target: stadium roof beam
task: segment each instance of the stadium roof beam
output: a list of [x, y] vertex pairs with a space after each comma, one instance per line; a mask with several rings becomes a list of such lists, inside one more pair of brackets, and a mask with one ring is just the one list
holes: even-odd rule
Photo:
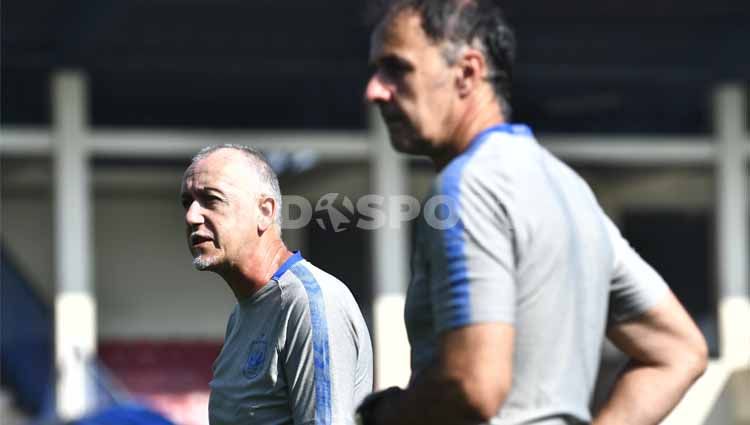
[[590, 136], [579, 136], [541, 135], [540, 139], [549, 150], [559, 157], [569, 161], [579, 162], [593, 162], [610, 165], [637, 165], [635, 166], [669, 164], [673, 165], [694, 164], [710, 164], [714, 162], [716, 157], [716, 147], [711, 138], [684, 136], [686, 137], [672, 136], [665, 137], [641, 136], [621, 137], [608, 135]]
[[[293, 132], [252, 130], [244, 131], [199, 131], [175, 129], [149, 130], [89, 129], [89, 150], [92, 156], [100, 157], [155, 158], [173, 158], [190, 157], [201, 148], [209, 144], [235, 143], [252, 145], [264, 151], [277, 151], [292, 152], [307, 150], [314, 152], [324, 160], [368, 160], [378, 149], [367, 132], [323, 131], [297, 131]], [[648, 135], [623, 137], [610, 135], [570, 135], [542, 134], [539, 138], [548, 149], [561, 158], [570, 161], [595, 162], [610, 165], [661, 165], [712, 164], [717, 160], [717, 144], [713, 137], [677, 136], [658, 136]], [[3, 127], [0, 145], [0, 154], [27, 156], [49, 156], [53, 144], [51, 132], [41, 128]], [[750, 141], [746, 134], [744, 148], [737, 153], [750, 159]]]
[[[263, 151], [280, 151], [295, 152], [301, 150], [312, 150], [323, 159], [340, 160], [367, 160], [370, 155], [369, 140], [367, 132], [329, 132], [237, 131], [198, 131], [174, 129], [160, 130], [149, 130], [89, 129], [88, 134], [88, 148], [92, 155], [97, 157], [160, 158], [189, 158], [206, 145], [227, 143], [251, 145]], [[11, 128], [2, 129], [2, 142], [0, 146], [0, 153], [30, 156], [48, 156], [53, 145], [53, 137], [49, 131], [38, 128]]]

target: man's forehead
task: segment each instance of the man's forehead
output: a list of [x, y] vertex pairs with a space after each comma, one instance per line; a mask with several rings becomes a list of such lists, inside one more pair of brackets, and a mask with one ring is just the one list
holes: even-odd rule
[[210, 185], [237, 186], [251, 183], [254, 175], [246, 158], [243, 158], [241, 152], [234, 152], [227, 154], [224, 149], [214, 152], [190, 165], [185, 172], [183, 178], [183, 185], [189, 180], [198, 186]]
[[420, 15], [414, 9], [403, 9], [391, 14], [386, 15], [377, 25], [372, 32], [371, 37], [370, 60], [374, 61], [383, 55], [387, 55], [391, 49], [405, 46], [408, 43], [416, 41], [420, 38], [426, 40], [426, 36], [422, 28]]

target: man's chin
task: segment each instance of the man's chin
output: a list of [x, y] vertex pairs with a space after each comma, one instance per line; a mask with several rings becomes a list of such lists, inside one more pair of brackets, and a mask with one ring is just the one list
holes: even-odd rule
[[423, 144], [411, 138], [404, 137], [400, 137], [396, 135], [390, 135], [391, 146], [397, 151], [401, 153], [415, 155], [428, 155], [428, 151]]
[[202, 271], [208, 271], [213, 270], [216, 266], [217, 261], [213, 258], [209, 258], [202, 256], [198, 256], [193, 259], [193, 265], [197, 270]]

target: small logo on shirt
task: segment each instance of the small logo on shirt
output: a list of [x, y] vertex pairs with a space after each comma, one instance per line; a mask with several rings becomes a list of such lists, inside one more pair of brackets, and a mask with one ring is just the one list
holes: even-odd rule
[[266, 353], [267, 343], [263, 335], [261, 338], [257, 339], [251, 343], [249, 356], [242, 371], [243, 375], [248, 379], [252, 379], [258, 376], [262, 369], [266, 359]]

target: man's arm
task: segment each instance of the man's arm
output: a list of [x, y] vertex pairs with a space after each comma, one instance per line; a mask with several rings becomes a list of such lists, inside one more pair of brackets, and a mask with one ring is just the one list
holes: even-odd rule
[[377, 404], [374, 410], [374, 424], [404, 425], [425, 424], [474, 424], [488, 421], [498, 412], [507, 395], [511, 385], [513, 343], [514, 331], [511, 325], [500, 323], [481, 323], [467, 326], [444, 332], [440, 338], [439, 359], [403, 392], [391, 393]]
[[705, 370], [707, 363], [707, 347], [702, 335], [673, 294], [669, 292], [665, 300], [638, 317], [609, 327], [607, 334], [610, 340], [631, 359], [627, 368], [616, 382], [612, 394], [594, 421], [594, 425], [621, 424], [657, 424], [674, 408], [690, 386]]
[[406, 391], [386, 391], [381, 399], [365, 406], [372, 405], [377, 420], [365, 424], [474, 424], [486, 422], [498, 413], [511, 387], [516, 293], [516, 256], [514, 227], [505, 204], [499, 201], [500, 194], [495, 184], [488, 184], [489, 174], [479, 167], [464, 167], [461, 162], [455, 162], [445, 168], [433, 188], [433, 193], [452, 200], [451, 207], [458, 220], [448, 229], [431, 226], [424, 222], [418, 228], [417, 255], [428, 257], [427, 264], [420, 263], [430, 280], [418, 283], [428, 297], [430, 306], [418, 314], [432, 314], [431, 337], [435, 338], [435, 353], [433, 363], [424, 370], [419, 370]]

